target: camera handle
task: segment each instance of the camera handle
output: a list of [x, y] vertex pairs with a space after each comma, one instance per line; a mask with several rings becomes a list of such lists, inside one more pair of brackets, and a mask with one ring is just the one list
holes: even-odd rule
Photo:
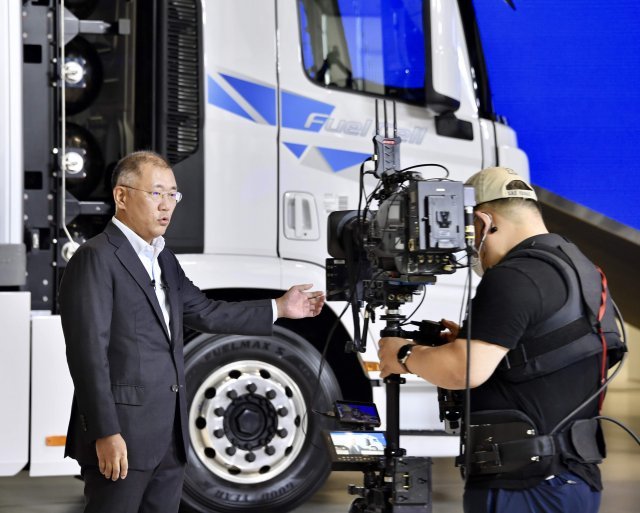
[[[405, 457], [406, 451], [400, 447], [400, 386], [406, 379], [397, 374], [393, 374], [384, 379], [386, 394], [386, 434], [387, 444], [384, 455], [377, 468], [371, 467], [364, 471], [364, 486], [349, 485], [348, 494], [360, 496], [351, 503], [349, 513], [432, 513], [431, 488], [431, 458]], [[402, 303], [397, 302], [387, 303], [385, 313], [379, 318], [387, 323], [380, 333], [381, 337], [395, 337], [410, 338], [424, 345], [439, 345], [441, 325], [432, 321], [412, 322], [412, 324], [419, 326], [419, 330], [405, 331], [402, 327], [406, 318], [399, 310]], [[369, 316], [373, 317], [374, 313], [372, 308], [365, 317], [365, 334], [367, 329], [367, 321]]]
[[[446, 340], [440, 337], [440, 333], [445, 329], [441, 322], [437, 322], [426, 320], [421, 321], [412, 321], [411, 324], [418, 327], [418, 330], [405, 330], [395, 323], [381, 331], [381, 336], [395, 336], [407, 339], [411, 339], [419, 345], [437, 346], [446, 343]], [[463, 413], [463, 404], [464, 396], [461, 391], [445, 389], [437, 386], [440, 420], [445, 423], [445, 431], [452, 434], [459, 434], [461, 429], [461, 425]], [[387, 404], [389, 401], [390, 391], [387, 387]]]
[[[400, 385], [406, 381], [399, 374], [389, 375], [384, 381], [386, 390], [386, 433], [387, 443], [384, 459], [378, 471], [371, 469], [364, 472], [364, 487], [349, 486], [349, 494], [361, 496], [350, 505], [349, 513], [431, 513], [431, 458], [405, 458], [406, 451], [400, 447], [399, 436], [399, 405]], [[399, 304], [387, 308], [386, 313], [380, 318], [386, 322], [386, 327], [381, 330], [381, 336], [411, 337], [415, 333], [402, 330], [402, 324], [406, 317], [400, 314]], [[394, 499], [408, 480], [413, 484], [401, 493], [403, 502], [395, 503]]]
[[[400, 413], [399, 406], [400, 385], [406, 380], [397, 374], [392, 374], [384, 379], [386, 394], [386, 421], [387, 447], [385, 451], [385, 455], [386, 459], [403, 456], [406, 451], [400, 447], [399, 438], [399, 421]], [[386, 327], [380, 331], [381, 337], [401, 337], [405, 338], [409, 335], [401, 326], [406, 317], [400, 313], [399, 308], [387, 308], [385, 315], [381, 316], [381, 320], [386, 321]]]

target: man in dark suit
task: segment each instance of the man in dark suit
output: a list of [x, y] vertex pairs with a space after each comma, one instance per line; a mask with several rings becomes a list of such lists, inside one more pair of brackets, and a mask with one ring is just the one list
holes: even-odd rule
[[65, 454], [79, 461], [85, 483], [86, 513], [169, 513], [178, 511], [188, 445], [188, 413], [186, 404], [183, 353], [183, 325], [202, 332], [270, 335], [274, 320], [279, 317], [298, 318], [318, 315], [325, 299], [321, 292], [305, 292], [311, 285], [296, 285], [276, 300], [236, 302], [211, 301], [187, 278], [174, 254], [164, 247], [163, 237], [176, 205], [182, 199], [171, 167], [163, 158], [153, 152], [136, 152], [122, 159], [115, 168], [112, 180], [116, 214], [104, 231], [81, 246], [69, 262], [62, 279], [59, 297], [61, 318], [67, 349], [67, 359], [75, 390]]

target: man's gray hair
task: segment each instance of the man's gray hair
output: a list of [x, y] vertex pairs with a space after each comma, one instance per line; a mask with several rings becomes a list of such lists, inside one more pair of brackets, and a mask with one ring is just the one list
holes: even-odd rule
[[113, 171], [111, 181], [112, 189], [119, 185], [130, 185], [131, 179], [135, 176], [140, 176], [142, 167], [147, 164], [158, 167], [167, 169], [171, 169], [169, 162], [162, 156], [152, 151], [144, 150], [146, 151], [137, 151], [123, 157], [116, 165]]

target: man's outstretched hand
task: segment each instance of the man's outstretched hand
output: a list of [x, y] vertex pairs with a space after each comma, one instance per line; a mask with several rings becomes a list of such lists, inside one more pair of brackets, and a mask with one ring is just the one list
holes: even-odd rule
[[313, 286], [311, 284], [293, 285], [283, 296], [276, 299], [278, 318], [284, 317], [292, 319], [297, 319], [317, 316], [320, 312], [325, 302], [325, 297], [322, 291], [305, 292]]

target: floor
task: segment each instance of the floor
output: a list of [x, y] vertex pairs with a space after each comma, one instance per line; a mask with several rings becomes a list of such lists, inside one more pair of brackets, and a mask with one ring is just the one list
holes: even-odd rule
[[[0, 478], [0, 513], [82, 513], [82, 483], [73, 477], [30, 478], [25, 471], [16, 476]], [[608, 456], [601, 468], [605, 485], [600, 513], [637, 513], [640, 509], [640, 447], [622, 429], [607, 421], [604, 425], [608, 447]], [[324, 487], [308, 502], [293, 513], [347, 513], [352, 498], [346, 491], [348, 484], [361, 484], [361, 474], [352, 472], [334, 472]], [[462, 484], [458, 472], [449, 459], [435, 459], [433, 467], [432, 500], [433, 513], [461, 513]], [[623, 422], [636, 433], [640, 435], [640, 383], [620, 386], [609, 391], [605, 405], [605, 414]]]

